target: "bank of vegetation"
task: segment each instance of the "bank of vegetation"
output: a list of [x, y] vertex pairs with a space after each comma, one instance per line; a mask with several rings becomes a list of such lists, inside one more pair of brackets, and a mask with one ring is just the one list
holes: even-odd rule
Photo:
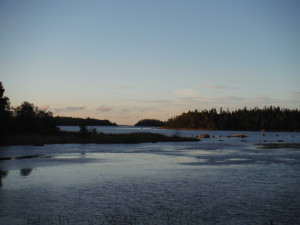
[[135, 126], [139, 126], [154, 127], [161, 127], [165, 126], [165, 122], [155, 119], [141, 119], [143, 120], [139, 120], [135, 125]]
[[10, 136], [3, 137], [0, 141], [0, 145], [4, 146], [15, 145], [30, 145], [41, 146], [47, 144], [130, 144], [145, 143], [168, 142], [184, 142], [199, 141], [199, 138], [175, 136], [177, 135], [169, 136], [165, 135], [156, 133], [124, 133], [112, 134], [96, 133], [92, 132], [87, 135], [83, 135], [79, 132], [71, 132], [61, 131], [56, 134], [40, 135], [42, 134], [21, 134]]
[[[97, 132], [95, 129], [89, 130], [86, 126], [90, 125], [93, 126], [105, 125], [116, 126], [116, 124], [106, 120], [98, 120], [89, 118], [85, 119], [72, 118], [68, 117], [54, 117], [52, 112], [46, 110], [40, 109], [31, 103], [25, 101], [20, 106], [12, 108], [10, 105], [9, 98], [4, 96], [5, 89], [0, 81], [0, 145], [36, 145], [53, 144], [76, 143], [131, 143], [154, 142], [194, 141], [197, 139], [181, 137], [175, 135], [171, 137], [159, 134], [149, 133], [114, 134], [106, 134]], [[80, 126], [80, 132], [68, 132], [59, 130], [58, 125], [73, 125]]]
[[117, 124], [108, 120], [101, 120], [87, 117], [87, 118], [83, 119], [85, 118], [66, 117], [59, 116], [55, 117], [56, 124], [59, 126], [117, 126]]
[[191, 111], [187, 112], [175, 117], [171, 118], [166, 121], [165, 128], [170, 128], [199, 129], [222, 130], [255, 130], [278, 131], [300, 131], [300, 111], [297, 109], [287, 109], [278, 107], [270, 106], [270, 107], [247, 109], [246, 107], [232, 111], [227, 110], [225, 111], [221, 108], [218, 113], [216, 109], [197, 111], [199, 110]]

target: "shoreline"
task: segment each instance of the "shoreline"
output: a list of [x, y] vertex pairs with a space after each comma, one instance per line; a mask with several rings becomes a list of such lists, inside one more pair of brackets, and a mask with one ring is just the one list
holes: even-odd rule
[[105, 133], [89, 134], [83, 135], [77, 132], [66, 132], [64, 131], [57, 134], [48, 135], [38, 134], [21, 134], [9, 136], [2, 137], [0, 142], [0, 146], [26, 145], [41, 146], [48, 144], [131, 144], [146, 143], [169, 142], [192, 142], [201, 141], [197, 138], [191, 137], [183, 137], [174, 135], [170, 136], [154, 133], [138, 133], [116, 134], [103, 134]]
[[230, 130], [232, 129], [227, 130], [221, 129], [210, 129], [194, 128], [178, 128], [162, 127], [155, 127], [155, 129], [159, 129], [174, 130], [187, 130], [204, 131], [236, 131], [253, 132], [300, 132], [300, 130], [250, 130], [238, 129]]

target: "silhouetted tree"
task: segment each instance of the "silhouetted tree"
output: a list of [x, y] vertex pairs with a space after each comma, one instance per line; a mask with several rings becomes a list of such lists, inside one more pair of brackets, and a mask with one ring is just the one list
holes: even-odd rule
[[0, 82], [0, 136], [2, 136], [10, 132], [11, 128], [11, 118], [10, 105], [9, 98], [4, 96], [4, 94], [5, 90], [2, 84], [2, 82]]
[[53, 133], [57, 131], [57, 128], [52, 112], [48, 112], [45, 110], [40, 110], [35, 106], [31, 103], [25, 101], [18, 107], [14, 109], [14, 115], [18, 128], [17, 132], [26, 133]]
[[79, 132], [80, 136], [85, 137], [89, 136], [89, 131], [86, 126], [82, 125], [81, 124]]
[[80, 118], [68, 117], [64, 117], [56, 116], [55, 119], [58, 125], [63, 126], [82, 126], [80, 125], [89, 126], [117, 126], [117, 124], [115, 123], [113, 123], [108, 120], [100, 120], [87, 117], [86, 119]]
[[2, 112], [9, 111], [10, 107], [9, 98], [4, 96], [5, 89], [4, 88], [2, 84], [2, 82], [0, 82], [0, 112]]
[[165, 122], [155, 119], [144, 119], [139, 121], [134, 125], [137, 126], [146, 126], [157, 127], [161, 127], [165, 125]]
[[271, 106], [261, 109], [257, 108], [251, 109], [247, 109], [246, 107], [231, 112], [229, 111], [220, 110], [220, 113], [217, 113], [216, 109], [206, 110], [199, 112], [196, 109], [194, 112], [190, 111], [170, 119], [167, 121], [165, 126], [169, 128], [211, 129], [234, 130], [281, 130], [285, 131], [292, 130], [300, 130], [300, 113], [298, 109], [292, 110], [286, 109], [282, 109], [279, 107], [275, 107]]

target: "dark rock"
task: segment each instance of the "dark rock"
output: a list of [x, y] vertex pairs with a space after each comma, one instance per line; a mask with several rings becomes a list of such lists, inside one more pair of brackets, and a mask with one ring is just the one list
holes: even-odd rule
[[201, 134], [200, 133], [199, 138], [210, 138], [210, 135], [206, 134]]
[[235, 135], [231, 135], [227, 137], [232, 137], [243, 138], [248, 137], [246, 135], [242, 134], [233, 134]]

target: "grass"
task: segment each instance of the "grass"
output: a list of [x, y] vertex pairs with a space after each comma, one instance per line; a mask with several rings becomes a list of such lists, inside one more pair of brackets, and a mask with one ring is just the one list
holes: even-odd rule
[[199, 139], [191, 137], [182, 137], [177, 135], [169, 136], [161, 134], [153, 133], [138, 133], [116, 134], [92, 133], [82, 134], [78, 132], [71, 132], [61, 131], [54, 135], [30, 134], [25, 134], [17, 135], [2, 137], [0, 141], [0, 145], [4, 146], [15, 145], [33, 145], [56, 144], [87, 144], [91, 143], [100, 144], [132, 144], [137, 143], [174, 142], [182, 142], [199, 141]]
[[[171, 209], [167, 208], [162, 208], [160, 215], [150, 215], [141, 217], [136, 214], [134, 210], [130, 210], [129, 212], [123, 212], [118, 209], [116, 209], [110, 213], [103, 215], [101, 219], [93, 219], [83, 218], [79, 220], [75, 221], [65, 216], [60, 215], [56, 216], [49, 216], [45, 217], [37, 216], [34, 218], [27, 219], [27, 225], [77, 225], [81, 224], [86, 225], [202, 225], [221, 224], [225, 224], [220, 220], [213, 214], [210, 218], [203, 218], [203, 214], [202, 216], [192, 211], [185, 213], [176, 212]], [[271, 220], [267, 220], [263, 222], [262, 221], [261, 225], [277, 225]]]

